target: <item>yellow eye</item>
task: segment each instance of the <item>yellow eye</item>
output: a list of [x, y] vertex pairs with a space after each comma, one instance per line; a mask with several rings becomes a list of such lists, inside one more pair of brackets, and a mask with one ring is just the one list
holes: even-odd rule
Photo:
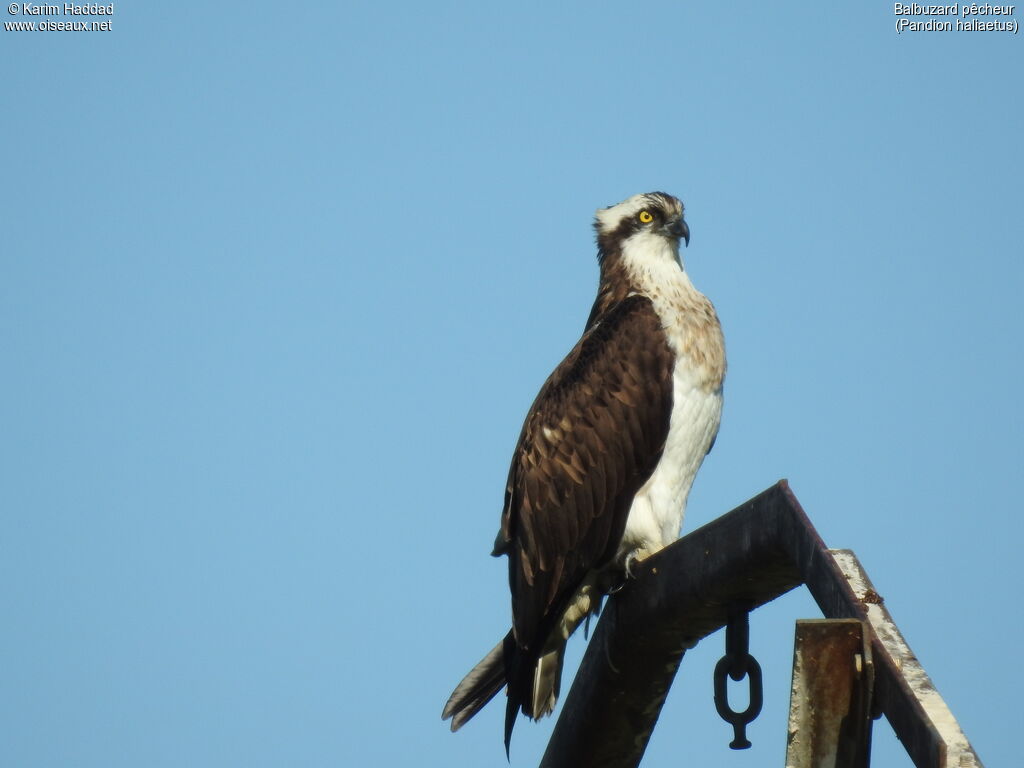
[[643, 224], [650, 223], [653, 219], [652, 215], [649, 211], [645, 210], [640, 212], [638, 217], [640, 222], [645, 223]]

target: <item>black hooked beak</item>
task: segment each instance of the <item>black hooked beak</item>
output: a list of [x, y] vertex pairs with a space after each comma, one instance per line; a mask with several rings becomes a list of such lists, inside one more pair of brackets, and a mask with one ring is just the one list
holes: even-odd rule
[[668, 230], [671, 235], [677, 238], [682, 238], [687, 246], [688, 246], [690, 238], [690, 233], [688, 225], [682, 217], [681, 217], [670, 225]]

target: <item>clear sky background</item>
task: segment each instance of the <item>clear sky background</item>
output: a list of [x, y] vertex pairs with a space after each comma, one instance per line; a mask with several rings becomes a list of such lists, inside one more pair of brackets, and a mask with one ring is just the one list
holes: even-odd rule
[[[695, 283], [715, 302], [725, 330], [730, 364], [721, 434], [695, 485], [684, 529], [693, 530], [785, 476], [830, 547], [854, 548], [927, 671], [988, 766], [1019, 760], [1022, 424], [1024, 37], [1003, 33], [896, 33], [892, 3], [528, 3], [496, 9], [481, 3], [116, 4], [111, 32], [0, 32], [4, 154], [0, 206], [0, 758], [2, 766], [502, 766], [500, 701], [453, 736], [438, 717], [451, 688], [508, 628], [506, 561], [489, 558], [508, 464], [524, 414], [543, 380], [579, 336], [597, 285], [591, 214], [634, 193], [662, 189], [684, 199], [693, 239], [684, 256]], [[782, 765], [794, 619], [821, 615], [800, 590], [753, 614], [751, 647], [765, 668], [766, 704], [747, 753], [729, 752], [730, 728], [713, 712], [711, 674], [724, 642], [715, 634], [685, 658], [644, 765]], [[517, 724], [511, 764], [536, 765], [551, 730], [553, 721]], [[884, 720], [875, 726], [878, 765], [910, 765]], [[566, 669], [567, 688], [585, 643], [576, 637]]]

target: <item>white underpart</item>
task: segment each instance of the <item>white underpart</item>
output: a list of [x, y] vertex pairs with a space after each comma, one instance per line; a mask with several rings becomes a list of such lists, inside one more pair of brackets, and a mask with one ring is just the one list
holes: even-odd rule
[[652, 475], [636, 495], [628, 515], [624, 536], [619, 551], [620, 558], [632, 555], [643, 557], [677, 540], [684, 517], [687, 499], [695, 476], [719, 428], [722, 405], [722, 392], [720, 388], [709, 390], [704, 374], [684, 351], [684, 328], [682, 313], [702, 298], [692, 284], [679, 259], [678, 244], [653, 232], [641, 231], [627, 240], [623, 248], [624, 263], [634, 276], [642, 294], [650, 298], [667, 334], [669, 344], [676, 356], [673, 378], [673, 405], [668, 435], [662, 457]]

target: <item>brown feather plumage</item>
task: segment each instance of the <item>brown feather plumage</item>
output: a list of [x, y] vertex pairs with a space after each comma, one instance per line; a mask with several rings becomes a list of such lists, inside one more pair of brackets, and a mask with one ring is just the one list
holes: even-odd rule
[[[509, 562], [514, 621], [513, 635], [523, 669], [531, 670], [567, 604], [588, 573], [608, 565], [615, 553], [633, 497], [657, 464], [668, 430], [671, 402], [672, 354], [650, 300], [632, 295], [614, 306], [594, 323], [541, 389], [525, 421], [510, 471], [502, 522], [502, 539], [512, 554]], [[529, 680], [509, 681], [509, 699], [520, 702], [529, 701]], [[612, 393], [609, 397], [593, 396], [598, 392]]]

